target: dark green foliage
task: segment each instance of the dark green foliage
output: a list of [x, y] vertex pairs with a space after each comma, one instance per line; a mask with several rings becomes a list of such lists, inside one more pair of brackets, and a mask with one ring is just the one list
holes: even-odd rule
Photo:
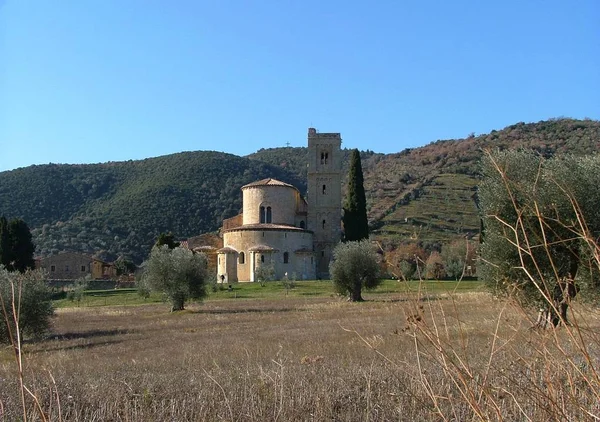
[[368, 238], [369, 232], [366, 205], [366, 201], [362, 168], [359, 150], [355, 149], [351, 152], [350, 161], [350, 165], [346, 195], [344, 206], [343, 225], [344, 223], [344, 241], [359, 241]]
[[150, 257], [145, 264], [144, 272], [138, 284], [142, 292], [154, 291], [163, 292], [171, 302], [173, 311], [183, 310], [185, 302], [190, 299], [201, 300], [207, 295], [206, 288], [208, 281], [207, 260], [205, 255], [201, 253], [194, 253], [186, 248], [178, 247], [171, 249], [166, 245], [153, 247]]
[[33, 257], [35, 247], [32, 242], [32, 237], [28, 226], [22, 219], [13, 219], [7, 222], [6, 217], [0, 217], [0, 264], [11, 271], [15, 271], [24, 272], [28, 269], [32, 269], [36, 266]]
[[[298, 187], [301, 192], [306, 192], [307, 148], [265, 148], [245, 158], [217, 152], [188, 152], [143, 160], [87, 165], [38, 165], [0, 173], [0, 215], [27, 221], [37, 247], [36, 254], [46, 256], [63, 251], [78, 251], [109, 261], [126, 254], [137, 264], [143, 262], [160, 232], [172, 232], [183, 238], [217, 230], [223, 219], [239, 214], [242, 206], [240, 186], [270, 176]], [[520, 123], [492, 133], [465, 139], [437, 141], [423, 147], [405, 150], [396, 154], [376, 154], [369, 151], [361, 153], [367, 211], [371, 227], [370, 235], [385, 244], [396, 245], [407, 238], [445, 243], [478, 235], [479, 225], [476, 208], [471, 198], [479, 181], [481, 150], [488, 148], [508, 149], [523, 148], [537, 150], [547, 157], [566, 153], [587, 154], [599, 151], [600, 123], [592, 120], [556, 119], [530, 124]], [[343, 172], [349, 168], [350, 150], [344, 149]], [[348, 183], [343, 180], [343, 192]]]
[[8, 229], [10, 246], [12, 251], [11, 262], [7, 268], [14, 271], [24, 272], [28, 269], [35, 269], [35, 262], [33, 256], [35, 251], [35, 247], [32, 241], [32, 236], [28, 226], [22, 219], [13, 219], [8, 224]]
[[131, 260], [121, 257], [114, 262], [114, 263], [117, 273], [118, 276], [132, 274], [136, 271], [137, 267], [136, 266]]
[[348, 295], [349, 300], [354, 301], [362, 301], [362, 288], [371, 289], [377, 287], [382, 281], [379, 277], [379, 269], [378, 256], [370, 242], [366, 240], [361, 241], [351, 241], [338, 244], [333, 252], [333, 260], [330, 264], [329, 271], [331, 278], [338, 293]]
[[38, 165], [0, 173], [0, 215], [17, 216], [27, 221], [32, 230], [38, 254], [45, 256], [63, 251], [80, 251], [110, 262], [125, 253], [136, 263], [141, 263], [161, 232], [172, 232], [183, 238], [217, 230], [224, 219], [237, 215], [242, 207], [241, 186], [270, 176], [295, 185], [296, 177], [283, 168], [224, 153], [199, 151], [176, 154], [142, 160], [88, 165]]
[[176, 241], [174, 235], [171, 233], [160, 233], [155, 244], [156, 247], [161, 247], [159, 246], [167, 245], [169, 249], [173, 249], [179, 246], [180, 246], [180, 242]]
[[480, 249], [481, 256], [480, 275], [485, 282], [498, 292], [517, 292], [525, 303], [545, 304], [552, 297], [557, 285], [564, 280], [575, 280], [586, 294], [598, 294], [598, 263], [594, 259], [596, 240], [600, 234], [600, 190], [600, 156], [580, 157], [568, 156], [545, 159], [531, 152], [517, 151], [506, 151], [493, 154], [483, 160], [483, 180], [479, 188], [482, 217], [486, 230], [485, 240]]
[[10, 243], [8, 228], [8, 221], [4, 216], [0, 216], [0, 265], [6, 268], [8, 267], [12, 259], [12, 251]]
[[51, 293], [40, 271], [10, 272], [0, 266], [0, 342], [11, 342], [10, 334], [15, 341], [16, 335], [13, 308], [17, 310], [19, 327], [22, 338], [40, 338], [50, 329], [50, 319], [54, 312], [51, 300]]

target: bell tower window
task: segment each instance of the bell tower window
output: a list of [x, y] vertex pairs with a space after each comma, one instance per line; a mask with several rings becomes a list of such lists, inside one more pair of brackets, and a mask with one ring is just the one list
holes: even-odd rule
[[265, 223], [265, 207], [263, 206], [261, 206], [259, 210], [259, 212], [260, 224]]
[[266, 223], [271, 223], [272, 221], [272, 209], [269, 205], [266, 210]]

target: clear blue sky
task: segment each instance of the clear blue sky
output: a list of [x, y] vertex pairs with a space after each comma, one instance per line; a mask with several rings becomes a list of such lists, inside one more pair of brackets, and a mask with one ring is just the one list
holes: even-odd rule
[[245, 155], [262, 148], [305, 145], [308, 126], [324, 132], [342, 132], [343, 146], [388, 153], [423, 145], [435, 140], [466, 137], [470, 133], [486, 133], [520, 121], [531, 122], [559, 116], [600, 119], [600, 0], [409, 1], [263, 0], [246, 1], [58, 0], [0, 0], [0, 171], [42, 163], [91, 163], [145, 158], [182, 151], [215, 150]]

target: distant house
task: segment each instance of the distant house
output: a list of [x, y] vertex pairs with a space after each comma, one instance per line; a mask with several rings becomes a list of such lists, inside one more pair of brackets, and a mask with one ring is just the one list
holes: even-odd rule
[[50, 279], [59, 280], [67, 280], [85, 278], [89, 276], [94, 280], [101, 279], [112, 279], [116, 277], [116, 270], [113, 264], [108, 263], [84, 254], [71, 252], [66, 252], [39, 259], [36, 262], [37, 267], [46, 270]]

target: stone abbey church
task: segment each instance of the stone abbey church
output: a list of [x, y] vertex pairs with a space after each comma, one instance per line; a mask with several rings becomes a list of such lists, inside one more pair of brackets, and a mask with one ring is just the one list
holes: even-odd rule
[[326, 278], [333, 249], [341, 239], [341, 163], [341, 137], [339, 133], [318, 133], [316, 129], [308, 128], [308, 194], [306, 198], [292, 185], [270, 178], [254, 182], [242, 187], [243, 201], [243, 212], [237, 216], [224, 220], [221, 230], [224, 246], [216, 251], [217, 279], [226, 283], [235, 282], [257, 281], [257, 275], [262, 267], [269, 268], [277, 280], [294, 277], [299, 280], [308, 279]]

